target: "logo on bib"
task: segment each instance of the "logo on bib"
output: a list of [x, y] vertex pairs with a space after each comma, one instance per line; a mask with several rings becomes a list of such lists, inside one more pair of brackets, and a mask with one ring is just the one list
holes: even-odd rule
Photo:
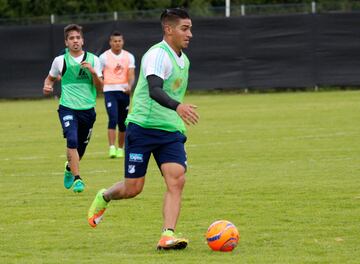
[[183, 80], [182, 78], [179, 78], [175, 80], [172, 86], [173, 91], [175, 91], [180, 88], [181, 84], [182, 84]]
[[86, 79], [90, 79], [88, 75], [85, 70], [82, 69], [81, 68], [77, 77], [77, 79], [81, 79], [82, 80]]

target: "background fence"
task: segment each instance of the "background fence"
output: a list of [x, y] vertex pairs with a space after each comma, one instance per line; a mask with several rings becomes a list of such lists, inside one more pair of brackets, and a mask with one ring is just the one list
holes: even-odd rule
[[[193, 31], [194, 37], [186, 51], [191, 61], [189, 89], [227, 89], [250, 88], [265, 89], [287, 87], [314, 87], [318, 85], [327, 85], [356, 86], [360, 85], [360, 14], [355, 13], [343, 14], [316, 14], [269, 16], [249, 16], [225, 18], [193, 19]], [[64, 48], [63, 31], [64, 25], [55, 24], [49, 25], [0, 27], [0, 98], [41, 97], [43, 81], [48, 73], [53, 58]], [[108, 36], [115, 29], [123, 32], [126, 42], [126, 49], [135, 55], [138, 73], [140, 58], [148, 48], [162, 38], [159, 20], [142, 20], [140, 21], [117, 21], [83, 24], [84, 28], [86, 49], [98, 55], [108, 48]]]

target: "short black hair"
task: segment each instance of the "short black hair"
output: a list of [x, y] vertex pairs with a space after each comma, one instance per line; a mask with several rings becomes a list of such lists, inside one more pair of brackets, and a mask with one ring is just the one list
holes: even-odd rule
[[75, 24], [71, 24], [67, 25], [64, 29], [64, 37], [66, 41], [69, 34], [71, 31], [75, 31], [79, 33], [80, 33], [81, 37], [83, 37], [83, 33], [82, 28], [80, 25]]
[[164, 24], [170, 22], [174, 22], [179, 19], [190, 19], [190, 17], [188, 13], [184, 8], [179, 8], [171, 8], [165, 9], [162, 13], [160, 18], [162, 26], [164, 26]]
[[123, 36], [121, 32], [119, 31], [113, 31], [110, 36], [110, 37], [117, 36]]

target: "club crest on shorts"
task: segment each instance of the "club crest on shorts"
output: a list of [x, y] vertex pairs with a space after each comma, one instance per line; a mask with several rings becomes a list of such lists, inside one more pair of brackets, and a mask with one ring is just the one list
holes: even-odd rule
[[128, 165], [128, 173], [132, 174], [135, 173], [135, 165]]

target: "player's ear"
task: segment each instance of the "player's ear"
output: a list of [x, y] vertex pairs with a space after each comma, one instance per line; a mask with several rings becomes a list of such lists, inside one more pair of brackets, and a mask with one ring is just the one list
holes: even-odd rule
[[164, 25], [164, 33], [167, 34], [167, 35], [172, 33], [172, 25], [168, 23]]

